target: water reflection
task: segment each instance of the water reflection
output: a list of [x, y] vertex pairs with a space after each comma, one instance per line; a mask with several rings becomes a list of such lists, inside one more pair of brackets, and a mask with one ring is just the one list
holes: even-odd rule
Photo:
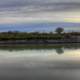
[[34, 45], [28, 46], [24, 45], [18, 46], [19, 45], [13, 46], [12, 45], [6, 46], [1, 46], [0, 49], [0, 80], [80, 80], [80, 45], [78, 44], [70, 44], [60, 45], [62, 44], [58, 45], [56, 44], [54, 45], [37, 45], [39, 46]]
[[56, 52], [59, 54], [65, 53], [64, 52], [63, 48], [56, 48]]
[[[26, 50], [26, 52], [29, 53], [27, 51], [30, 50], [31, 51], [33, 50], [38, 51], [42, 51], [42, 49], [45, 53], [46, 50], [49, 51], [55, 50], [52, 52], [57, 51], [54, 53], [60, 54], [60, 55], [66, 52], [64, 51], [68, 49], [69, 50], [75, 50], [80, 49], [80, 44], [78, 43], [75, 44], [61, 44], [47, 45], [4, 45], [0, 46], [0, 50], [4, 51], [2, 50], [7, 51], [8, 51], [12, 53], [12, 52], [17, 51], [22, 51]], [[31, 52], [31, 54], [32, 53], [34, 52]], [[50, 51], [49, 53], [51, 53]], [[35, 51], [35, 53], [36, 53], [36, 52]]]
[[[30, 46], [25, 45], [21, 45], [11, 46], [13, 45], [5, 46], [0, 46], [0, 59], [5, 59], [9, 60], [9, 58], [11, 62], [12, 59], [18, 60], [19, 59], [29, 59], [35, 61], [33, 60], [37, 61], [35, 60], [42, 61], [40, 60], [44, 61], [42, 60], [46, 61], [57, 60], [55, 61], [68, 60], [80, 60], [80, 45], [78, 44], [69, 44], [65, 45], [67, 44], [62, 45], [64, 44], [60, 45], [62, 44], [56, 45], [57, 44], [53, 45], [28, 45]], [[0, 60], [0, 61], [4, 61], [2, 60]]]

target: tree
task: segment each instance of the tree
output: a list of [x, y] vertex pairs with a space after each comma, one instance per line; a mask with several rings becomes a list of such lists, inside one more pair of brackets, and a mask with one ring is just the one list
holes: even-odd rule
[[64, 29], [60, 27], [56, 29], [55, 32], [59, 34], [61, 34], [64, 30]]

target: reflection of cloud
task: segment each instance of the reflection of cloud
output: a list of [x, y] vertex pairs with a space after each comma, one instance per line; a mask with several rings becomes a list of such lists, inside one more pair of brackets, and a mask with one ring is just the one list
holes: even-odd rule
[[[1, 50], [0, 51], [0, 55], [1, 57], [0, 58], [8, 58], [6, 59], [11, 58], [30, 58], [31, 60], [31, 58], [35, 59], [46, 60], [69, 60], [67, 59], [72, 60], [80, 60], [80, 50], [79, 49], [75, 50], [65, 50], [63, 54], [62, 55], [58, 55], [55, 51], [54, 49], [52, 50], [29, 50], [15, 51], [11, 52], [7, 51], [3, 50], [5, 51]], [[23, 53], [23, 54], [22, 55], [22, 53]], [[28, 54], [25, 54], [26, 53]]]
[[76, 50], [64, 50], [64, 53], [61, 55], [56, 55], [52, 53], [50, 56], [50, 59], [55, 60], [65, 60], [63, 61], [67, 60], [80, 61], [80, 50], [78, 49]]

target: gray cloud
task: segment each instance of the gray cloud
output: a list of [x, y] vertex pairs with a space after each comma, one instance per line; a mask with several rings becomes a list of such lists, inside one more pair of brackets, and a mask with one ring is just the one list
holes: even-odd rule
[[0, 10], [9, 10], [7, 11], [13, 10], [17, 10], [21, 9], [25, 7], [27, 7], [26, 11], [28, 11], [28, 9], [31, 10], [31, 9], [34, 10], [39, 10], [37, 11], [41, 10], [48, 11], [46, 10], [51, 11], [56, 11], [60, 10], [58, 11], [70, 10], [75, 9], [73, 10], [78, 9], [80, 8], [80, 0], [70, 0], [72, 1], [66, 0], [68, 1], [62, 0], [0, 0]]
[[0, 0], [0, 17], [3, 17], [4, 15], [7, 16], [24, 16], [30, 14], [28, 15], [32, 14], [31, 15], [35, 13], [46, 12], [52, 12], [59, 11], [57, 12], [66, 11], [80, 11], [80, 0]]

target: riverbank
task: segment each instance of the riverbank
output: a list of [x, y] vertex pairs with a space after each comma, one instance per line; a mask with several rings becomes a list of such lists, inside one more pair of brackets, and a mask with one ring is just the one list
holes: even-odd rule
[[31, 33], [23, 32], [12, 32], [8, 31], [10, 32], [0, 32], [0, 41], [4, 41], [13, 40], [57, 40], [66, 39], [64, 40], [69, 39], [73, 39], [71, 40], [75, 39], [79, 39], [80, 41], [80, 32], [72, 32], [64, 33], [66, 32], [62, 33], [58, 33], [52, 32], [48, 33], [42, 32], [44, 33], [34, 32], [29, 32]]
[[33, 50], [37, 49], [41, 50], [40, 49], [42, 50], [43, 49], [49, 50], [50, 48], [50, 50], [55, 49], [62, 51], [63, 48], [72, 49], [76, 49], [80, 48], [80, 43], [69, 43], [65, 44], [37, 44], [39, 45], [35, 44], [26, 44], [28, 45], [24, 44], [1, 44], [0, 46], [0, 50], [11, 50], [9, 51], [18, 50], [28, 50], [26, 49], [30, 50], [35, 49]]
[[67, 39], [63, 40], [10, 40], [4, 41], [0, 41], [0, 45], [5, 44], [5, 45], [8, 44], [14, 44], [12, 45], [17, 44], [27, 44], [25, 45], [30, 44], [62, 44], [75, 43], [80, 43], [80, 40], [74, 40], [70, 39]]
[[80, 32], [74, 32], [64, 33], [66, 32], [62, 33], [58, 34], [60, 33], [55, 33], [49, 32], [51, 33], [45, 33], [33, 32], [29, 33], [25, 32], [12, 32], [8, 31], [10, 32], [1, 32], [0, 35], [0, 45], [5, 44], [12, 44], [10, 45], [19, 44], [27, 44], [25, 45], [30, 44], [28, 45], [33, 44], [38, 44], [36, 45], [40, 44], [44, 44], [42, 45], [47, 44], [61, 44], [76, 43], [80, 43]]

